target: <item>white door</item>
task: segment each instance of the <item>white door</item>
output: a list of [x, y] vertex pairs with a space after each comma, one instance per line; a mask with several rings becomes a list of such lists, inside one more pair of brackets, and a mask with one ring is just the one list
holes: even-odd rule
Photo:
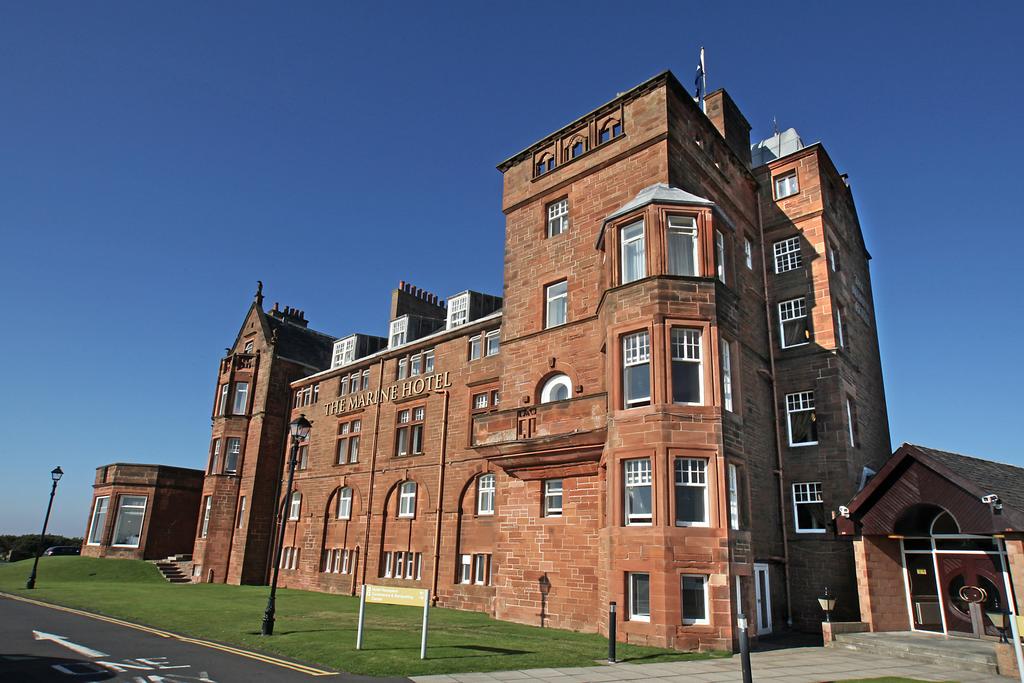
[[772, 617], [769, 566], [765, 564], [754, 564], [754, 575], [756, 606], [756, 616], [757, 632], [760, 635], [772, 633]]

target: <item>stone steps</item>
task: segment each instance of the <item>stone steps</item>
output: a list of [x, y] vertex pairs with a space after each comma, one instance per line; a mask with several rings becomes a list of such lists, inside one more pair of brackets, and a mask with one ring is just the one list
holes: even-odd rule
[[994, 645], [986, 641], [919, 634], [889, 633], [880, 632], [839, 634], [831, 645], [835, 648], [870, 654], [900, 658], [947, 668], [952, 671], [965, 671], [995, 675], [999, 673]]
[[185, 567], [181, 566], [186, 563], [176, 559], [176, 555], [175, 558], [168, 558], [167, 560], [156, 561], [155, 565], [165, 579], [171, 583], [191, 583], [190, 572], [191, 561], [188, 561]]

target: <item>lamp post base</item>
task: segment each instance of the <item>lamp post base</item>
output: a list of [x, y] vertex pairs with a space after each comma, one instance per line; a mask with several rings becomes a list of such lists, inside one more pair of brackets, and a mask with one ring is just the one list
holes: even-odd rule
[[261, 635], [265, 636], [269, 636], [273, 635], [275, 623], [275, 610], [274, 599], [271, 598], [266, 609], [262, 620], [261, 629]]

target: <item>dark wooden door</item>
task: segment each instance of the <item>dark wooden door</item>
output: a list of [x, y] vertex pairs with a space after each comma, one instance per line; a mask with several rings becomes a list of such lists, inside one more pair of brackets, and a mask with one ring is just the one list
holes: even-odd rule
[[932, 631], [942, 633], [942, 623], [941, 608], [934, 568], [933, 557], [931, 553], [925, 554], [914, 554], [908, 553], [905, 555], [911, 595], [911, 606], [914, 629]]
[[1006, 604], [1003, 576], [999, 564], [998, 556], [987, 554], [938, 554], [938, 560], [942, 600], [949, 632], [973, 633], [969, 604], [960, 595], [961, 589], [966, 586], [975, 586], [984, 590], [987, 597], [981, 611], [987, 634], [995, 636], [998, 632], [984, 615], [985, 610], [1005, 608]]

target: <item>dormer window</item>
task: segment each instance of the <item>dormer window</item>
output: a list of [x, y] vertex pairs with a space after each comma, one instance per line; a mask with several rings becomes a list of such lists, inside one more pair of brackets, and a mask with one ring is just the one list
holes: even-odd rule
[[389, 332], [389, 348], [395, 348], [405, 344], [407, 336], [408, 320], [408, 316], [404, 316], [395, 320], [391, 321]]
[[469, 319], [469, 294], [468, 292], [449, 299], [447, 310], [447, 329], [451, 329], [466, 324]]
[[355, 337], [350, 337], [335, 342], [333, 350], [332, 364], [332, 368], [343, 366], [355, 360]]

